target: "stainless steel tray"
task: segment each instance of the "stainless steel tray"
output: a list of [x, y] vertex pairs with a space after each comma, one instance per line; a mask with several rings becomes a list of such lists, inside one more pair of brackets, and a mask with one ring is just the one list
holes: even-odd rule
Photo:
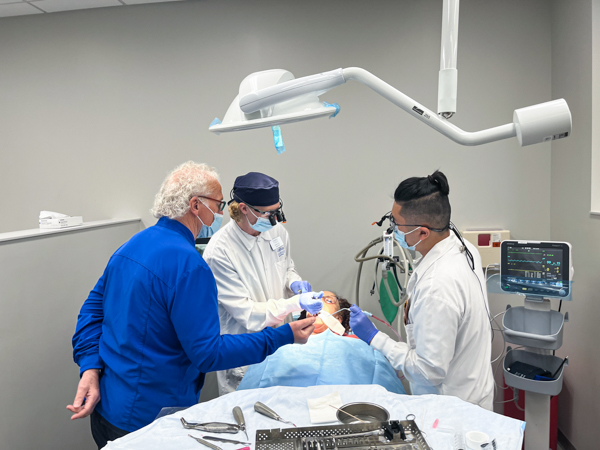
[[374, 422], [351, 424], [263, 430], [256, 430], [255, 450], [327, 450], [342, 449], [365, 450], [431, 450], [414, 420], [399, 421], [404, 428], [407, 440], [402, 440], [399, 433], [394, 435], [393, 440], [388, 442], [381, 442], [378, 436], [343, 437], [349, 435], [382, 429], [387, 422]]

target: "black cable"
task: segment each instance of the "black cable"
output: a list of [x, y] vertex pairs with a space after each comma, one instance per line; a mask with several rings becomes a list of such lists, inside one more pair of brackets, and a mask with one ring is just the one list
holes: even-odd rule
[[466, 245], [461, 234], [460, 234], [455, 226], [452, 222], [450, 222], [449, 227], [454, 233], [461, 243], [462, 245], [461, 251], [464, 251], [465, 255], [466, 256], [472, 271], [475, 272], [475, 265], [474, 258], [472, 254]]
[[403, 289], [399, 281], [397, 273], [396, 266], [397, 265], [393, 264], [392, 267], [394, 277], [397, 285], [400, 291], [401, 294]]
[[[559, 305], [558, 312], [561, 312], [562, 304], [562, 299], [559, 300]], [[555, 356], [555, 354], [556, 350], [553, 350], [553, 356]]]

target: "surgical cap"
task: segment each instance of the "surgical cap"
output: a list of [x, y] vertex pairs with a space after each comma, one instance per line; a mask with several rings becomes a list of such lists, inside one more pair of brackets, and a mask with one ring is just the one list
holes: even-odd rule
[[236, 178], [232, 192], [232, 199], [239, 203], [245, 203], [254, 206], [270, 206], [279, 202], [279, 185], [278, 181], [264, 174], [256, 172], [251, 172], [247, 174]]

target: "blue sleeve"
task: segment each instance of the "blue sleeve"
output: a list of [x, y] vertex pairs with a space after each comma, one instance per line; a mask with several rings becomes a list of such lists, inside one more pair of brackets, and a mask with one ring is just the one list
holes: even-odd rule
[[76, 330], [72, 340], [74, 362], [80, 366], [80, 375], [86, 370], [95, 368], [99, 369], [103, 369], [103, 364], [99, 355], [99, 343], [102, 332], [102, 324], [104, 316], [103, 307], [103, 301], [107, 269], [104, 273], [95, 286], [82, 306], [77, 322]]
[[233, 368], [258, 363], [284, 345], [293, 343], [294, 337], [289, 324], [276, 328], [265, 328], [262, 332], [234, 335], [221, 335], [218, 311], [217, 289], [214, 277], [207, 266], [199, 266], [180, 279], [170, 305], [170, 317], [182, 347], [195, 367], [202, 373]]

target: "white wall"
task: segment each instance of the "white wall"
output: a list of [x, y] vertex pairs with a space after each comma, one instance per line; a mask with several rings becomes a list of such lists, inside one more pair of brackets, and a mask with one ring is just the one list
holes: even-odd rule
[[141, 229], [138, 221], [87, 229], [76, 229], [66, 232], [0, 243], [0, 300], [2, 307], [0, 318], [0, 428], [0, 448], [15, 450], [28, 450], [36, 448], [59, 449], [75, 449], [94, 448], [88, 420], [69, 421], [70, 413], [64, 408], [73, 402], [79, 378], [77, 366], [73, 363], [71, 341], [81, 305], [100, 276], [113, 251]]
[[[521, 149], [515, 139], [472, 149], [454, 144], [355, 82], [328, 93], [322, 98], [342, 105], [338, 118], [291, 125], [282, 129], [288, 152], [277, 157], [269, 129], [215, 137], [205, 129], [216, 115], [222, 118], [243, 77], [255, 70], [283, 67], [300, 76], [338, 67], [363, 66], [424, 104], [436, 108], [441, 8], [439, 1], [316, 2], [261, 1], [255, 2], [187, 2], [4, 19], [0, 28], [0, 98], [0, 137], [4, 174], [0, 184], [12, 193], [1, 201], [9, 213], [0, 225], [0, 231], [32, 227], [39, 209], [51, 209], [84, 216], [85, 220], [141, 215], [148, 226], [155, 222], [148, 212], [155, 192], [167, 171], [186, 159], [209, 162], [221, 171], [226, 196], [236, 176], [251, 170], [263, 171], [280, 179], [292, 241], [292, 254], [302, 274], [318, 287], [334, 288], [349, 296], [355, 275], [354, 254], [381, 231], [369, 225], [390, 209], [392, 192], [402, 178], [444, 170], [450, 179], [453, 219], [458, 226], [504, 226], [517, 237], [549, 237], [549, 144]], [[550, 100], [550, 15], [545, 0], [505, 2], [463, 1], [459, 42], [459, 111], [454, 122], [469, 131], [511, 122], [513, 108]]]
[[600, 265], [600, 217], [589, 215], [590, 207], [591, 185], [590, 169], [593, 119], [597, 123], [600, 118], [592, 116], [592, 0], [574, 0], [569, 2], [557, 1], [552, 2], [552, 93], [553, 97], [564, 97], [569, 104], [573, 117], [573, 134], [570, 138], [552, 143], [551, 222], [551, 233], [552, 239], [572, 242], [575, 273], [573, 289], [573, 302], [565, 305], [564, 310], [569, 311], [571, 321], [565, 327], [563, 346], [556, 355], [569, 356], [570, 364], [565, 373], [564, 384], [559, 403], [559, 428], [578, 450], [597, 448], [600, 441], [600, 430], [596, 420], [600, 415], [600, 360], [597, 347], [600, 337], [598, 322], [600, 315], [600, 300], [598, 292], [598, 272]]
[[[550, 144], [521, 148], [515, 139], [471, 149], [454, 144], [354, 81], [324, 95], [322, 99], [342, 105], [340, 116], [282, 127], [287, 153], [276, 155], [269, 129], [217, 136], [206, 131], [214, 116], [222, 118], [241, 81], [250, 72], [271, 68], [285, 68], [300, 76], [345, 66], [362, 66], [434, 110], [436, 105], [442, 2], [436, 1], [247, 1], [169, 3], [0, 19], [0, 158], [3, 217], [0, 232], [34, 227], [41, 208], [83, 215], [85, 220], [141, 216], [147, 226], [155, 222], [148, 212], [155, 193], [167, 171], [188, 158], [209, 163], [220, 170], [226, 197], [236, 176], [252, 171], [263, 171], [279, 179], [292, 241], [292, 254], [301, 274], [318, 288], [334, 289], [352, 299], [357, 265], [352, 259], [355, 253], [381, 232], [370, 224], [391, 208], [393, 190], [402, 179], [440, 169], [449, 175], [454, 222], [461, 228], [499, 226], [510, 229], [515, 238], [550, 238]], [[459, 111], [453, 123], [471, 131], [511, 122], [513, 109], [551, 100], [551, 15], [545, 0], [507, 0], [500, 2], [462, 0], [459, 41]], [[375, 311], [378, 305], [369, 298], [364, 306]]]

